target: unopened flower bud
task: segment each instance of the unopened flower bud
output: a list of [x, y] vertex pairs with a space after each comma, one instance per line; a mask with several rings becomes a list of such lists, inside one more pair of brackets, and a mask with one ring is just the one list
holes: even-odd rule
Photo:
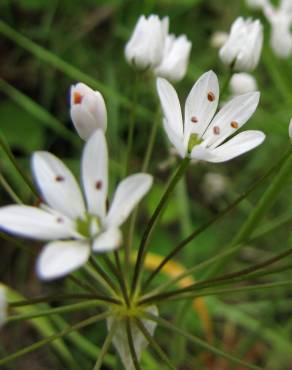
[[243, 73], [239, 73], [233, 74], [233, 75], [230, 81], [229, 85], [232, 95], [239, 95], [244, 94], [250, 92], [257, 91], [257, 83], [255, 78], [250, 74], [242, 72]]
[[76, 85], [72, 85], [70, 95], [70, 112], [71, 118], [76, 129], [78, 133], [82, 139], [87, 140], [96, 129], [101, 129], [105, 132], [107, 125], [107, 113], [105, 103], [102, 95], [97, 91], [93, 90], [83, 83], [77, 83]]

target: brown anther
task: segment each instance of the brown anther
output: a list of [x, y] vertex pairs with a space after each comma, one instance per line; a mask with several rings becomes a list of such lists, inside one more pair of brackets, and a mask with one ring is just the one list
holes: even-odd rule
[[58, 174], [55, 178], [55, 181], [60, 182], [64, 181], [65, 179], [63, 176], [59, 175]]
[[196, 123], [198, 122], [198, 118], [194, 116], [191, 117], [191, 122]]
[[232, 128], [237, 129], [239, 125], [238, 124], [236, 121], [232, 121], [230, 125], [231, 125]]
[[74, 104], [81, 104], [83, 98], [83, 94], [82, 96], [79, 92], [74, 92], [73, 96], [73, 100]]
[[103, 185], [102, 181], [100, 180], [95, 183], [95, 187], [97, 190], [101, 190]]
[[58, 222], [56, 223], [63, 223], [64, 221], [65, 220], [61, 217], [58, 217], [56, 221]]
[[207, 95], [208, 100], [211, 102], [213, 102], [215, 99], [216, 98], [214, 93], [210, 91], [209, 91]]
[[213, 128], [213, 132], [215, 135], [219, 135], [220, 134], [220, 130], [219, 126], [214, 126]]

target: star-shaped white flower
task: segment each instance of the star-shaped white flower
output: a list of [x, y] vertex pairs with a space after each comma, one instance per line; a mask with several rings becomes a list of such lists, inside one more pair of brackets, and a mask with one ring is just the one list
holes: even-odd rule
[[127, 218], [135, 206], [149, 190], [152, 184], [152, 176], [142, 173], [132, 175], [123, 180], [118, 186], [108, 211], [106, 207], [106, 201], [108, 189], [108, 157], [106, 141], [103, 131], [98, 129], [90, 138], [85, 145], [82, 158], [81, 173], [86, 205], [79, 187], [73, 175], [63, 162], [51, 153], [42, 151], [34, 153], [32, 160], [32, 168], [36, 183], [46, 204], [39, 208], [22, 205], [11, 205], [0, 208], [0, 229], [25, 237], [43, 240], [52, 240], [43, 249], [37, 261], [37, 271], [40, 278], [47, 280], [63, 276], [84, 264], [88, 259], [92, 250], [96, 252], [104, 252], [116, 249], [120, 246], [122, 239], [119, 227]]
[[262, 143], [266, 136], [260, 131], [251, 130], [242, 132], [225, 142], [225, 140], [243, 126], [255, 111], [259, 101], [259, 92], [253, 92], [241, 95], [234, 98], [229, 102], [215, 115], [217, 109], [219, 98], [219, 88], [217, 76], [213, 71], [209, 71], [201, 76], [194, 86], [188, 96], [185, 105], [185, 109], [184, 124], [183, 122], [180, 104], [176, 91], [173, 87], [167, 80], [160, 78], [157, 79], [157, 88], [161, 103], [164, 115], [164, 128], [171, 142], [177, 150], [181, 157], [188, 157], [193, 159], [202, 160], [210, 162], [223, 162], [234, 158], [254, 148]]

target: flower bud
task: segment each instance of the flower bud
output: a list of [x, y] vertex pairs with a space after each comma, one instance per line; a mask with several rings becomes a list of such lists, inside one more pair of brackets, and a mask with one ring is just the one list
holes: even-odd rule
[[159, 66], [154, 71], [157, 76], [164, 77], [172, 81], [178, 81], [182, 79], [185, 75], [187, 69], [189, 57], [192, 45], [185, 35], [182, 35], [176, 38], [173, 34], [167, 36], [164, 47], [163, 59]]
[[257, 89], [257, 83], [255, 78], [250, 74], [242, 72], [243, 73], [239, 73], [233, 74], [233, 75], [230, 81], [229, 85], [232, 95], [239, 95], [258, 90]]
[[107, 122], [107, 113], [105, 103], [103, 98], [100, 92], [93, 90], [83, 83], [79, 83], [71, 86], [70, 97], [70, 112], [71, 118], [76, 129], [79, 135], [82, 139], [87, 140], [96, 129], [100, 128], [104, 131], [106, 130]]
[[289, 135], [291, 142], [292, 140], [292, 119], [290, 120], [289, 129]]
[[211, 37], [210, 44], [210, 45], [215, 48], [220, 48], [224, 45], [228, 38], [228, 33], [220, 31], [216, 31], [216, 33], [215, 31]]
[[268, 0], [246, 0], [246, 2], [247, 6], [251, 8], [252, 9], [262, 9], [266, 4], [267, 6]]
[[136, 67], [136, 68], [141, 70], [152, 67], [153, 68], [159, 65], [161, 62], [163, 55], [165, 40], [168, 33], [168, 28], [169, 22], [168, 17], [163, 18], [161, 21], [157, 15], [150, 15], [148, 18], [141, 16], [138, 21], [132, 35], [125, 48], [125, 56], [128, 62]]
[[262, 48], [263, 40], [263, 31], [261, 22], [258, 20], [253, 21], [250, 19], [244, 19], [240, 16], [232, 25], [230, 34], [228, 39], [219, 52], [219, 55], [223, 63], [237, 71], [252, 71], [258, 64]]

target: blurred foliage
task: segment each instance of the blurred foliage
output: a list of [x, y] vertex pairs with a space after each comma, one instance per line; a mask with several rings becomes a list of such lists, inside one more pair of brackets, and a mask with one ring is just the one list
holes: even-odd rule
[[[68, 63], [107, 87], [106, 101], [109, 119], [107, 134], [111, 161], [111, 189], [122, 175], [130, 111], [122, 103], [121, 96], [131, 100], [134, 72], [125, 62], [123, 49], [139, 15], [153, 13], [170, 16], [170, 31], [176, 34], [185, 33], [193, 44], [191, 59], [187, 77], [177, 86], [183, 101], [194, 82], [203, 71], [214, 69], [223, 85], [227, 73], [209, 39], [216, 30], [228, 31], [233, 20], [239, 15], [259, 17], [265, 25], [265, 46], [260, 64], [254, 74], [261, 92], [261, 104], [246, 127], [263, 130], [267, 136], [265, 143], [254, 151], [227, 163], [216, 165], [205, 163], [193, 165], [189, 170], [184, 188], [178, 190], [153, 238], [150, 250], [165, 255], [175, 244], [226, 206], [280, 158], [288, 144], [288, 123], [292, 115], [292, 59], [278, 60], [269, 48], [269, 26], [260, 13], [252, 13], [242, 1], [214, 0], [205, 1], [201, 0], [83, 0], [0, 0], [0, 17], [13, 28]], [[68, 89], [78, 78], [40, 60], [19, 45], [2, 36], [0, 43], [1, 60], [0, 73], [6, 84], [1, 84], [1, 100], [0, 105], [1, 131], [19, 162], [29, 176], [29, 157], [33, 150], [48, 150], [63, 158], [78, 175], [82, 142], [75, 135], [68, 113]], [[286, 291], [280, 289], [272, 292], [206, 300], [214, 322], [215, 344], [221, 348], [235, 353], [253, 363], [259, 363], [266, 369], [292, 369], [292, 356], [283, 347], [291, 344], [291, 298]], [[267, 181], [235, 210], [190, 244], [178, 258], [186, 267], [190, 267], [224, 249], [267, 186]], [[43, 286], [35, 280], [33, 257], [29, 258], [10, 243], [2, 242], [0, 271], [2, 280], [28, 295], [53, 290], [55, 285]], [[156, 186], [145, 200], [135, 237], [138, 242], [145, 223], [161, 196], [165, 182], [172, 169], [169, 146], [161, 126], [150, 166], [150, 172], [156, 176]], [[232, 270], [261, 260], [292, 246], [291, 221], [246, 246], [232, 266]], [[137, 118], [134, 141], [135, 153], [131, 162], [131, 173], [141, 168], [145, 147], [145, 139], [149, 133], [157, 103], [152, 94], [154, 88], [151, 76], [145, 76], [139, 87], [139, 104], [147, 110]], [[206, 361], [206, 353], [188, 346], [181, 369], [208, 369], [227, 369], [231, 370], [236, 368], [218, 360]], [[62, 362], [53, 360], [48, 348], [24, 361], [20, 360], [6, 369], [61, 369], [68, 368]], [[2, 330], [1, 352], [11, 352], [38, 337], [35, 331], [25, 326], [15, 342], [16, 328], [11, 336], [8, 328]], [[32, 195], [1, 152], [0, 171], [25, 203], [32, 203]], [[281, 196], [268, 213], [262, 225], [292, 211], [291, 184], [287, 184]], [[209, 191], [203, 185], [205, 176], [209, 171], [224, 175], [229, 183], [224, 194], [209, 201]], [[203, 334], [197, 314], [190, 310], [180, 319], [191, 332]], [[94, 329], [88, 329], [88, 337], [99, 345], [105, 328], [101, 325], [97, 336]], [[74, 347], [71, 354], [81, 362], [86, 357], [86, 364], [91, 364], [92, 359]], [[168, 333], [159, 329], [156, 334], [167, 349], [169, 341]], [[11, 202], [7, 194], [1, 189], [2, 205]], [[164, 307], [162, 314], [167, 316], [172, 314], [173, 307]], [[41, 244], [35, 243], [30, 248], [37, 251]], [[282, 279], [289, 277], [289, 271], [281, 274]], [[165, 369], [160, 362], [157, 368]], [[13, 93], [13, 88], [21, 94]]]

